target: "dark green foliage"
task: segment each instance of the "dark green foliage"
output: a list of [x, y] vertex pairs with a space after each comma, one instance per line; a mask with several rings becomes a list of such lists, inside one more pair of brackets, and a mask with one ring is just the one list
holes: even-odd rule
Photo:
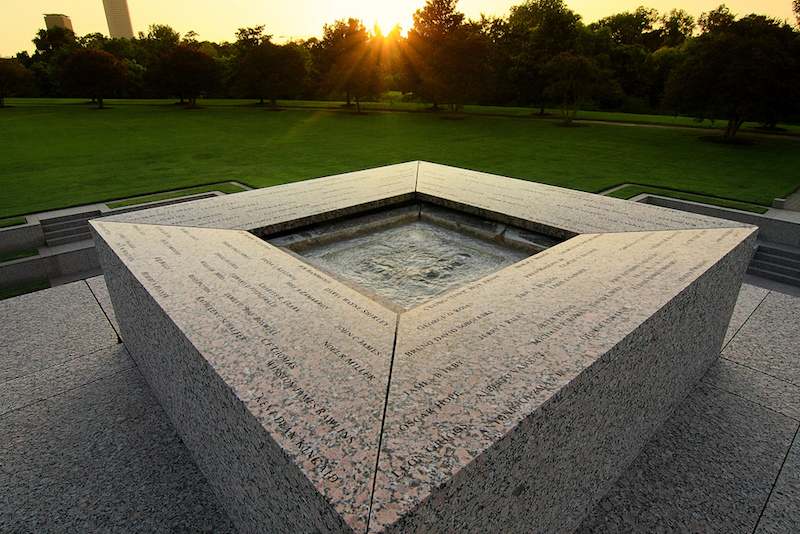
[[713, 22], [704, 21], [705, 32], [689, 44], [686, 60], [673, 70], [666, 87], [665, 105], [678, 112], [691, 114], [700, 119], [723, 119], [729, 121], [723, 139], [731, 141], [745, 121], [757, 121], [774, 128], [778, 121], [787, 118], [800, 111], [800, 102], [797, 97], [797, 88], [800, 84], [800, 40], [790, 26], [762, 16], [751, 15], [734, 22], [726, 17], [719, 17]]
[[480, 24], [464, 24], [464, 14], [456, 11], [457, 0], [428, 0], [425, 6], [414, 13], [414, 27], [408, 32], [407, 57], [417, 83], [414, 92], [437, 107], [441, 103], [446, 104], [453, 113], [462, 108], [465, 103], [477, 100], [485, 88], [489, 75], [489, 40], [481, 31]]
[[601, 69], [590, 59], [580, 55], [563, 52], [542, 66], [541, 71], [543, 76], [547, 80], [544, 95], [550, 99], [560, 103], [562, 117], [564, 125], [570, 125], [574, 119], [581, 104], [589, 99], [600, 98], [604, 97], [610, 99], [621, 93], [618, 85], [610, 79], [609, 72]]
[[65, 85], [79, 93], [83, 93], [97, 101], [100, 109], [104, 109], [104, 99], [122, 88], [128, 79], [127, 67], [111, 54], [102, 50], [86, 49], [79, 49], [72, 53], [64, 65], [62, 75]]
[[266, 41], [246, 49], [237, 60], [235, 70], [235, 79], [236, 91], [239, 95], [258, 99], [263, 104], [265, 99], [269, 99], [273, 108], [277, 108], [277, 99], [295, 98], [302, 88], [303, 82], [306, 76], [306, 64], [301, 50], [294, 44], [279, 46]]
[[323, 39], [316, 44], [315, 50], [318, 63], [318, 74], [323, 94], [330, 95], [344, 94], [348, 107], [354, 98], [360, 113], [360, 104], [364, 99], [378, 96], [381, 91], [381, 73], [376, 52], [375, 41], [360, 20], [352, 18], [346, 21], [340, 20], [331, 25], [325, 25], [323, 29]]
[[29, 92], [33, 86], [33, 73], [24, 67], [18, 59], [4, 59], [0, 58], [0, 108], [5, 106], [5, 97], [10, 95]]
[[[238, 29], [236, 43], [199, 41], [194, 31], [182, 36], [169, 25], [155, 24], [134, 39], [110, 39], [98, 33], [78, 37], [70, 30], [58, 27], [36, 33], [36, 54], [18, 53], [19, 63], [34, 74], [35, 87], [22, 91], [28, 96], [62, 97], [77, 93], [75, 85], [67, 86], [61, 72], [69, 56], [77, 50], [102, 50], [123, 62], [129, 79], [118, 95], [130, 98], [176, 96], [195, 105], [197, 98], [249, 97], [275, 104], [279, 98], [344, 99], [349, 106], [379, 99], [382, 91], [399, 91], [398, 101], [432, 103], [434, 110], [445, 104], [454, 112], [469, 104], [536, 106], [543, 115], [547, 106], [563, 105], [563, 92], [556, 98], [543, 67], [562, 53], [588, 59], [608, 75], [622, 90], [601, 92], [576, 100], [586, 108], [646, 113], [662, 113], [666, 83], [675, 70], [666, 111], [687, 113], [715, 120], [731, 120], [730, 137], [744, 119], [759, 120], [769, 127], [800, 120], [800, 100], [790, 93], [797, 85], [798, 29], [753, 14], [740, 20], [723, 5], [696, 18], [679, 8], [661, 14], [647, 7], [608, 16], [588, 25], [561, 0], [526, 0], [510, 9], [510, 15], [473, 21], [457, 10], [457, 0], [428, 0], [414, 15], [414, 25], [404, 38], [397, 27], [384, 37], [378, 29], [371, 33], [358, 18], [343, 19], [324, 26], [322, 37], [277, 46], [260, 26]], [[800, 24], [800, 0], [792, 4]], [[702, 34], [694, 37], [695, 26], [702, 28]]]
[[514, 86], [521, 102], [528, 104], [539, 104], [542, 114], [546, 103], [544, 92], [548, 80], [542, 70], [544, 65], [560, 53], [577, 51], [581, 31], [579, 25], [581, 16], [568, 9], [562, 0], [532, 0], [512, 8], [509, 18], [508, 38], [512, 60], [510, 79]]
[[210, 55], [189, 44], [181, 44], [174, 47], [164, 56], [148, 71], [151, 87], [159, 94], [179, 97], [181, 101], [187, 100], [191, 107], [195, 107], [197, 98], [203, 94], [218, 88], [221, 82], [221, 68], [218, 62]]

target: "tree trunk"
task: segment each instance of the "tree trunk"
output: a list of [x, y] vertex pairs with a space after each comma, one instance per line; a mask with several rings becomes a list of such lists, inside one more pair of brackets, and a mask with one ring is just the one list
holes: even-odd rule
[[277, 110], [277, 99], [273, 98], [272, 97], [271, 102], [272, 108], [273, 110]]
[[580, 100], [576, 98], [574, 102], [574, 104], [572, 112], [572, 117], [570, 123], [576, 118], [577, 112], [580, 104]]
[[103, 96], [97, 96], [95, 100], [98, 102], [98, 109], [105, 109], [104, 106]]
[[732, 141], [739, 130], [744, 121], [744, 120], [738, 117], [729, 118], [724, 134], [723, 139], [726, 141]]

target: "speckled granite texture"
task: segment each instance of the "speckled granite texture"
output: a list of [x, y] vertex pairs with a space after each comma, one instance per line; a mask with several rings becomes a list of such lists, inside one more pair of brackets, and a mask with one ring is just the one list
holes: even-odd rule
[[672, 417], [658, 430], [640, 455], [577, 530], [577, 534], [602, 533], [715, 533], [719, 532], [764, 533], [787, 533], [800, 531], [800, 467], [798, 461], [800, 418], [800, 387], [795, 370], [800, 363], [800, 329], [800, 298], [750, 285], [743, 285], [722, 355]]
[[[157, 533], [196, 532], [234, 533], [232, 524], [124, 347], [120, 343], [103, 312], [111, 312], [110, 306], [104, 309], [95, 298], [104, 284], [102, 277], [91, 281], [98, 293], [83, 281], [0, 302], [0, 338], [12, 342], [0, 344], [0, 508], [0, 532], [17, 534], [139, 532]], [[20, 360], [29, 360], [30, 366], [20, 366]]]
[[[735, 223], [431, 164], [412, 163], [264, 190], [182, 205], [180, 210], [144, 212], [91, 223], [124, 342], [237, 527], [243, 532], [275, 531], [438, 532], [487, 530], [566, 531], [574, 529], [718, 356], [755, 238], [755, 229]], [[417, 197], [569, 241], [405, 313], [393, 311], [247, 232], [260, 234]]]
[[[18, 390], [19, 406], [0, 416], [0, 532], [49, 534], [62, 532], [169, 533], [227, 533], [235, 530], [135, 365], [128, 363], [127, 370], [96, 380], [98, 370], [85, 364], [80, 354], [54, 355], [50, 363], [72, 377], [73, 389], [51, 388], [52, 396], [42, 399], [42, 389]], [[581, 526], [579, 533], [703, 532], [784, 533], [796, 531], [800, 520], [800, 464], [797, 451], [800, 420], [776, 416], [772, 388], [760, 396], [754, 369], [737, 364], [726, 369], [724, 390], [709, 372], [700, 387], [686, 398]], [[0, 303], [0, 311], [33, 317], [45, 313], [55, 321], [76, 321], [75, 313], [94, 316], [99, 303], [88, 300], [85, 310], [63, 305], [66, 296], [86, 289], [85, 281], [40, 292], [36, 298], [20, 297]], [[787, 328], [782, 316], [773, 324], [763, 320], [770, 305], [753, 307], [752, 295], [771, 293], [751, 284], [773, 285], [751, 277], [741, 290], [734, 315], [759, 325], [748, 336], [760, 335], [762, 344], [769, 345], [773, 333]], [[792, 345], [787, 338], [775, 350], [784, 350], [800, 365], [799, 339]], [[97, 355], [103, 352], [91, 344], [85, 347], [101, 368], [116, 369], [113, 359], [107, 362]], [[735, 529], [717, 510], [733, 510], [742, 529]], [[795, 291], [794, 304], [786, 307], [788, 321], [797, 315], [800, 303]], [[38, 330], [16, 323], [17, 332], [37, 339]], [[101, 303], [97, 288], [105, 285], [102, 277], [86, 281]], [[746, 388], [752, 397], [746, 399], [728, 392]], [[688, 428], [688, 435], [698, 437], [687, 447], [686, 433], [674, 429]], [[732, 463], [720, 462], [719, 451], [732, 457]], [[109, 346], [116, 356], [126, 353], [120, 346]], [[770, 454], [749, 454], [752, 445]], [[80, 332], [68, 335], [73, 346]], [[737, 460], [736, 451], [744, 451], [746, 458]], [[708, 484], [724, 475], [725, 483]], [[95, 328], [108, 326], [99, 317]], [[743, 509], [742, 499], [751, 503]], [[84, 384], [78, 379], [85, 372]]]

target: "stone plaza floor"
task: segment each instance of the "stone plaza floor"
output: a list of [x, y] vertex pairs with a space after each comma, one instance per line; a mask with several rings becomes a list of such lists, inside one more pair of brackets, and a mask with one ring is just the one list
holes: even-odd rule
[[[115, 320], [103, 277], [95, 277], [0, 302], [0, 532], [234, 532], [233, 526], [117, 335]], [[800, 532], [800, 290], [747, 276], [719, 360], [683, 402], [577, 530], [581, 534], [608, 532], [680, 532], [785, 533]]]

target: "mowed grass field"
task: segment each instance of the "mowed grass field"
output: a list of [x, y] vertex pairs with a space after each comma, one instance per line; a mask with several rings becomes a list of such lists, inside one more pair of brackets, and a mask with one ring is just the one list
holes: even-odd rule
[[731, 146], [700, 141], [711, 131], [595, 123], [575, 128], [558, 127], [555, 121], [526, 118], [472, 116], [458, 120], [444, 120], [435, 114], [374, 111], [361, 115], [335, 110], [294, 109], [275, 112], [252, 106], [218, 107], [190, 110], [174, 105], [115, 106], [105, 111], [84, 105], [18, 105], [0, 110], [0, 218], [71, 206], [226, 181], [238, 181], [256, 188], [413, 160], [423, 160], [593, 192], [624, 183], [634, 183], [766, 205], [800, 187], [800, 138], [752, 136], [753, 146]]

